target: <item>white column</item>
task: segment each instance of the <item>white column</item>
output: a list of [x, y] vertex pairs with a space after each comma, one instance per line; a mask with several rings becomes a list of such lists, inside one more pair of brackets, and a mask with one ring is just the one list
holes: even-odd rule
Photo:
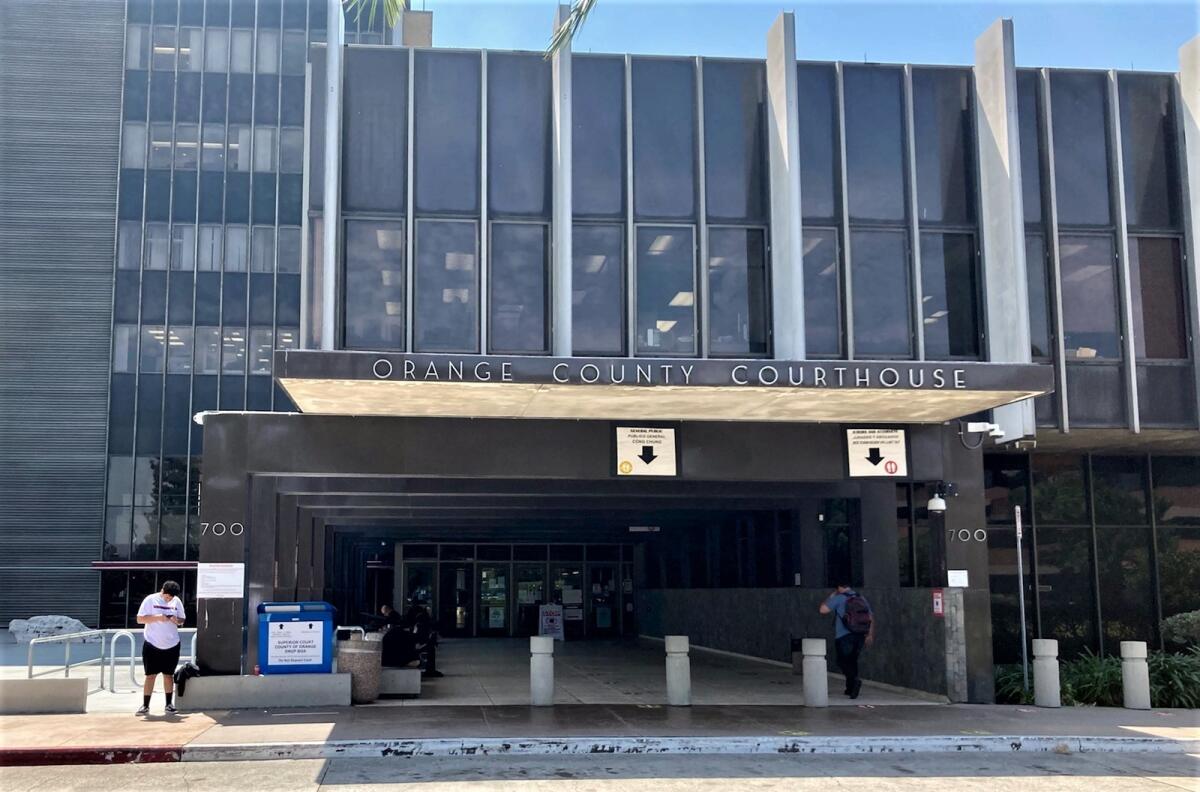
[[[572, 327], [573, 263], [572, 224], [573, 217], [572, 198], [572, 65], [571, 42], [569, 41], [554, 54], [552, 62], [553, 99], [553, 207], [552, 212], [550, 281], [552, 310], [550, 319], [552, 355], [562, 357], [571, 356], [573, 351]], [[562, 25], [570, 14], [570, 5], [561, 4], [556, 8], [555, 29]]]
[[774, 355], [779, 359], [806, 359], [806, 353], [799, 147], [798, 91], [794, 15], [783, 11], [771, 27], [767, 37], [767, 114], [769, 142], [771, 217], [771, 276]]
[[[1180, 122], [1179, 146], [1181, 150], [1183, 200], [1185, 236], [1184, 241], [1187, 265], [1187, 277], [1191, 287], [1188, 301], [1192, 328], [1200, 327], [1200, 246], [1197, 240], [1200, 229], [1200, 36], [1195, 36], [1179, 49], [1179, 61], [1177, 114]], [[1200, 367], [1193, 364], [1196, 380], [1196, 397], [1200, 403]]]
[[[981, 208], [980, 224], [987, 334], [987, 360], [992, 362], [1029, 363], [1031, 359], [1019, 125], [1013, 26], [1011, 19], [998, 19], [975, 41], [975, 109], [978, 138], [979, 189]], [[1032, 436], [1036, 433], [1033, 399], [993, 409], [994, 420], [1004, 429], [1006, 442]]]
[[1060, 683], [1057, 639], [1032, 639], [1034, 685], [1035, 691], [1035, 704], [1040, 707], [1056, 708], [1061, 707]]
[[689, 650], [689, 640], [687, 636], [665, 636], [667, 698], [668, 704], [672, 706], [691, 706], [691, 684]]
[[327, 0], [328, 27], [325, 78], [325, 132], [323, 201], [322, 218], [323, 222], [321, 264], [322, 273], [321, 286], [322, 291], [320, 341], [322, 350], [335, 350], [338, 335], [336, 325], [337, 318], [338, 270], [340, 231], [340, 169], [344, 22], [341, 0]]
[[549, 636], [532, 636], [530, 640], [530, 677], [531, 705], [536, 706], [552, 706], [554, 697], [554, 638]]
[[1120, 645], [1123, 689], [1123, 704], [1125, 708], [1146, 710], [1151, 708], [1150, 684], [1147, 660], [1147, 646], [1145, 642], [1135, 641], [1122, 641]]
[[802, 659], [803, 674], [802, 681], [805, 706], [817, 708], [828, 707], [828, 675], [826, 657], [826, 639], [805, 638], [802, 642], [803, 661]]

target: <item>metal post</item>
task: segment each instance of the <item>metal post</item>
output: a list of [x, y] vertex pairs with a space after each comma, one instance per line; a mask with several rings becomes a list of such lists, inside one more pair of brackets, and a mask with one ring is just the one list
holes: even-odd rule
[[1028, 666], [1024, 584], [1022, 542], [1022, 525], [1021, 508], [1017, 505], [1014, 509], [1016, 532], [1016, 542], [1018, 582], [1021, 646], [1023, 681], [1023, 689], [1027, 693], [1029, 689], [1029, 671]]
[[64, 662], [64, 677], [69, 679], [70, 671], [70, 654], [71, 640], [65, 641]]

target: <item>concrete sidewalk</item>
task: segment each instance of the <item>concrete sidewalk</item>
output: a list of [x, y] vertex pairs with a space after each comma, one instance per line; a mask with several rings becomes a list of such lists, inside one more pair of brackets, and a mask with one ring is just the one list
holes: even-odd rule
[[563, 705], [547, 708], [504, 706], [396, 709], [384, 707], [332, 708], [328, 710], [230, 711], [143, 719], [124, 714], [0, 717], [0, 765], [236, 760], [362, 756], [386, 757], [494, 754], [651, 753], [843, 753], [985, 751], [1113, 751], [1200, 752], [1200, 712], [1193, 710], [1134, 711], [1108, 708], [1067, 708], [1056, 710], [1003, 706], [849, 706], [821, 710], [790, 706], [699, 706], [676, 708], [647, 705]]

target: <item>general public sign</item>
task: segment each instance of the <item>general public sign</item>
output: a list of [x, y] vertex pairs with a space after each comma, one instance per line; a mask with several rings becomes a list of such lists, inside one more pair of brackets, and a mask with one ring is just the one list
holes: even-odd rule
[[245, 565], [241, 563], [197, 563], [197, 599], [214, 599], [223, 598], [236, 599], [244, 597], [244, 573]]
[[544, 604], [539, 607], [539, 635], [552, 637], [558, 640], [564, 640], [563, 607], [557, 604]]
[[907, 463], [906, 436], [904, 429], [889, 429], [868, 428], [846, 430], [847, 442], [848, 473], [850, 477], [904, 477], [908, 476]]
[[616, 471], [618, 476], [678, 476], [675, 433], [674, 428], [617, 426], [616, 431]]
[[274, 666], [287, 665], [321, 665], [324, 661], [323, 624], [319, 621], [295, 621], [293, 622], [274, 622], [270, 624], [267, 652], [270, 664]]

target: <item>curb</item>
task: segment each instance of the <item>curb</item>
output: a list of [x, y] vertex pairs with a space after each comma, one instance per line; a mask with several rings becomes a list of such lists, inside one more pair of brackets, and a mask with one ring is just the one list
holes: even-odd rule
[[150, 763], [169, 763], [181, 761], [184, 750], [182, 746], [110, 746], [104, 747], [9, 748], [0, 749], [0, 767], [30, 766]]

